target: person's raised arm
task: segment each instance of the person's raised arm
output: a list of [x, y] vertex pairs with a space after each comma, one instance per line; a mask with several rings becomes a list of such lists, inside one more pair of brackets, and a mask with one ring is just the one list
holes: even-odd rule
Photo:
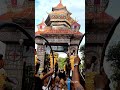
[[50, 76], [54, 73], [54, 69], [50, 69], [50, 71], [41, 78], [43, 80]]
[[79, 69], [80, 59], [77, 55], [77, 57], [75, 57], [74, 62], [74, 67], [72, 79], [74, 88], [76, 90], [84, 90], [83, 86], [80, 84], [80, 76]]

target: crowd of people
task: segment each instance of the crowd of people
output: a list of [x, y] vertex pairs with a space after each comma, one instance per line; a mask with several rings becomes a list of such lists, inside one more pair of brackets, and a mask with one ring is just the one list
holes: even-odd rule
[[93, 55], [91, 59], [89, 59], [89, 61], [85, 63], [86, 65], [86, 66], [85, 70], [86, 68], [85, 73], [85, 89], [88, 90], [110, 90], [109, 85], [110, 81], [107, 76], [104, 70], [103, 66], [101, 66], [99, 71], [98, 72], [94, 69], [96, 69], [95, 66], [97, 66], [96, 63], [97, 65], [96, 61], [97, 63], [97, 58], [94, 56]]
[[[62, 68], [62, 70], [58, 70], [57, 74], [56, 72], [55, 74], [56, 68], [54, 71], [53, 68], [48, 72], [47, 72], [43, 70], [43, 75], [41, 78], [39, 75], [37, 72], [38, 72], [40, 63], [38, 62], [36, 65], [35, 80], [35, 90], [84, 90], [84, 88], [82, 84], [81, 86], [80, 79], [79, 66], [80, 62], [80, 58], [77, 56], [74, 60], [74, 68], [73, 72], [72, 77], [70, 77], [70, 73], [67, 72], [66, 74], [65, 72]], [[52, 82], [50, 82], [49, 86], [47, 86], [49, 82], [49, 80]], [[55, 77], [52, 77], [53, 76]], [[51, 77], [51, 80], [50, 79]]]
[[13, 90], [13, 85], [17, 84], [16, 83], [10, 79], [7, 75], [6, 70], [4, 68], [5, 63], [3, 59], [3, 55], [1, 54], [0, 54], [0, 90]]
[[[45, 70], [42, 71], [42, 76], [38, 73], [40, 65], [40, 61], [36, 62], [34, 78], [35, 78], [35, 84], [33, 90], [110, 90], [109, 85], [110, 81], [107, 77], [107, 75], [106, 75], [103, 67], [100, 68], [100, 72], [98, 74], [95, 70], [94, 67], [96, 63], [96, 58], [94, 57], [92, 57], [91, 61], [90, 59], [91, 63], [85, 63], [88, 64], [85, 71], [85, 81], [83, 80], [79, 71], [80, 59], [77, 55], [74, 59], [74, 70], [72, 71], [72, 75], [70, 75], [70, 72], [71, 68], [68, 61], [70, 60], [67, 58], [68, 60], [66, 66], [66, 71], [63, 69], [59, 70], [58, 68], [58, 64], [56, 62], [55, 68], [51, 68], [49, 71]], [[12, 90], [13, 86], [11, 85], [15, 84], [13, 85], [17, 84], [11, 80], [10, 79], [7, 75], [6, 70], [4, 68], [5, 63], [3, 59], [3, 55], [1, 53], [0, 56], [0, 90]]]
[[[86, 75], [81, 76], [80, 72], [79, 71], [80, 59], [78, 56], [74, 58], [74, 70], [72, 70], [72, 76], [70, 73], [71, 69], [70, 65], [69, 58], [67, 58], [67, 62], [65, 70], [64, 69], [58, 70], [58, 65], [56, 62], [54, 70], [52, 69], [48, 72], [43, 70], [44, 75], [43, 76], [42, 78], [39, 78], [39, 75], [37, 74], [38, 68], [40, 64], [38, 63], [37, 62], [36, 68], [36, 72], [35, 76], [36, 80], [36, 87], [35, 85], [36, 89], [34, 90], [110, 90], [109, 85], [110, 81], [107, 76], [105, 72], [103, 67], [100, 67], [100, 71], [98, 72], [95, 71], [95, 66], [97, 59], [94, 55], [90, 60], [89, 59], [90, 63], [85, 63], [87, 64], [85, 68], [86, 69], [84, 73]], [[50, 83], [49, 85], [48, 87], [48, 83]], [[85, 78], [85, 80], [82, 79]], [[51, 76], [51, 81], [50, 79]], [[50, 80], [51, 82], [48, 81]]]

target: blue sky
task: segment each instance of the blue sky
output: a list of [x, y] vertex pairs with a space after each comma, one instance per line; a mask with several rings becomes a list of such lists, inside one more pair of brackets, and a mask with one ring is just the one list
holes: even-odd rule
[[[81, 26], [80, 31], [80, 32], [84, 33], [85, 31], [85, 1], [83, 0], [62, 0], [62, 4], [67, 7], [68, 11], [70, 11], [72, 13], [71, 17], [75, 19], [76, 17], [76, 19]], [[48, 15], [47, 13], [51, 12], [52, 8], [53, 7], [57, 5], [60, 1], [61, 0], [35, 0], [35, 26], [39, 24], [39, 22], [40, 24], [43, 18], [46, 19]], [[37, 31], [37, 27], [35, 27], [36, 32]]]

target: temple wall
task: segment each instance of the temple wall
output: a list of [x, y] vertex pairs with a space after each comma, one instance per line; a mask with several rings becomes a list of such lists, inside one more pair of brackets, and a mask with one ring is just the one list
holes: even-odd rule
[[[26, 46], [20, 47], [20, 45], [11, 44], [7, 44], [6, 47], [5, 52], [6, 50], [5, 55], [5, 67], [4, 67], [7, 73], [8, 77], [17, 82], [16, 88], [17, 90], [21, 90], [22, 84], [22, 80], [23, 76], [25, 78], [23, 75], [23, 70], [24, 62], [26, 62], [26, 66], [27, 66], [31, 65], [29, 66], [34, 67], [34, 50], [31, 46], [27, 52], [26, 50]], [[14, 55], [14, 51], [15, 51], [17, 55], [15, 56]], [[16, 59], [14, 58], [16, 57]], [[27, 74], [27, 71], [26, 72]]]

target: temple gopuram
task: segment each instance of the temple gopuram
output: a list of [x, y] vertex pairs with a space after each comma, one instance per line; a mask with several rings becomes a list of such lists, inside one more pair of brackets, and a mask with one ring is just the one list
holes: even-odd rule
[[[75, 56], [77, 54], [80, 41], [80, 40], [83, 35], [79, 30], [80, 28], [80, 24], [75, 20], [71, 17], [71, 15], [72, 13], [67, 10], [66, 6], [63, 6], [62, 1], [60, 0], [59, 4], [57, 6], [53, 7], [52, 6], [52, 10], [48, 15], [48, 16], [44, 22], [44, 20], [39, 24], [37, 25], [38, 29], [38, 30], [35, 34], [35, 36], [39, 37], [40, 35], [46, 38], [52, 47], [53, 51], [58, 52], [64, 52], [68, 54], [69, 55], [71, 55], [73, 52]], [[46, 42], [45, 42], [39, 38], [35, 38], [35, 42], [37, 45], [37, 52], [38, 58], [42, 59], [43, 60], [44, 60], [44, 56], [46, 47]]]

